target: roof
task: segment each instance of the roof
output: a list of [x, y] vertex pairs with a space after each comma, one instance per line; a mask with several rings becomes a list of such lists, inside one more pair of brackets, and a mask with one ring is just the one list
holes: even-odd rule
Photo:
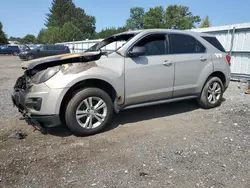
[[169, 29], [144, 29], [142, 30], [137, 30], [129, 31], [117, 34], [117, 35], [130, 34], [136, 34], [144, 32], [143, 33], [145, 34], [155, 32], [164, 32], [173, 33], [188, 34], [203, 36], [212, 36], [214, 35], [203, 33], [193, 31], [185, 30]]
[[129, 30], [131, 31], [127, 31], [120, 33], [119, 33], [115, 35], [112, 36], [120, 35], [131, 34], [137, 34], [143, 31], [144, 30]]

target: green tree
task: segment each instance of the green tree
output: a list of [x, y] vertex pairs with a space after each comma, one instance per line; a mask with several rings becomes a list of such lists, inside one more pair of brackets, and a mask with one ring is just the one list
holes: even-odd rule
[[95, 33], [96, 26], [95, 28], [95, 26], [96, 20], [94, 16], [87, 15], [83, 9], [81, 8], [76, 8], [74, 13], [74, 17], [72, 19], [72, 23], [81, 31], [83, 35], [82, 35], [84, 39], [91, 38]]
[[16, 37], [10, 36], [9, 39], [9, 41], [16, 41], [20, 43], [21, 43], [22, 38], [18, 37]]
[[1, 22], [0, 23], [0, 44], [8, 44], [8, 41], [6, 35], [3, 30], [3, 26]]
[[55, 43], [59, 42], [63, 42], [65, 40], [62, 37], [62, 31], [60, 30], [63, 30], [59, 27], [55, 27], [51, 26], [49, 28], [48, 26], [48, 30], [47, 28], [45, 39], [46, 43], [52, 44]]
[[73, 0], [53, 0], [52, 3], [52, 5], [50, 9], [50, 13], [46, 14], [46, 16], [47, 16], [45, 25], [48, 27], [61, 27], [66, 23], [70, 21], [71, 21], [74, 16], [75, 12], [74, 12], [76, 7], [72, 1]]
[[117, 34], [123, 32], [127, 30], [126, 27], [120, 27], [116, 28], [114, 27], [110, 27], [112, 28], [108, 28], [101, 30], [98, 34], [97, 32], [95, 38], [100, 39], [106, 38], [112, 35]]
[[126, 22], [126, 27], [129, 29], [142, 29], [144, 26], [144, 17], [145, 13], [143, 8], [139, 7], [135, 7], [130, 9], [130, 16], [128, 20]]
[[61, 30], [61, 35], [60, 33], [61, 37], [60, 35], [62, 41], [59, 42], [72, 41], [75, 40], [73, 41], [83, 40], [85, 36], [84, 35], [79, 28], [74, 25], [73, 23], [69, 22], [67, 24], [66, 22]]
[[21, 39], [21, 43], [27, 44], [31, 44], [35, 42], [36, 37], [35, 36], [31, 34], [27, 34], [24, 38]]
[[183, 29], [181, 30], [195, 28], [197, 24], [199, 24], [201, 20], [200, 17], [200, 16], [193, 15], [192, 12], [189, 11], [189, 7], [185, 6], [171, 5], [167, 7], [165, 15], [165, 24], [166, 28], [173, 29]]
[[162, 28], [166, 27], [164, 25], [164, 13], [165, 13], [163, 8], [162, 6], [158, 6], [154, 8], [150, 8], [148, 12], [145, 13], [144, 20], [144, 28], [148, 29], [149, 28]]
[[204, 28], [211, 27], [211, 23], [208, 16], [206, 16], [204, 20], [202, 22], [200, 26], [200, 28]]
[[[81, 36], [81, 40], [87, 39], [88, 38], [92, 38], [95, 33], [95, 24], [96, 22], [95, 17], [86, 14], [84, 10], [81, 8], [77, 8], [74, 4], [72, 0], [52, 0], [52, 5], [50, 9], [50, 13], [47, 14], [47, 19], [45, 25], [49, 28], [53, 28], [49, 30], [52, 32], [56, 29], [53, 27], [57, 27], [61, 29], [64, 25], [69, 23], [74, 25], [74, 32], [77, 32], [76, 36]], [[66, 39], [60, 37], [60, 41], [66, 41]], [[65, 33], [62, 37], [66, 36]], [[80, 30], [81, 34], [78, 34]]]
[[44, 28], [40, 30], [36, 39], [35, 43], [39, 44], [43, 44], [47, 43], [47, 29], [44, 29]]

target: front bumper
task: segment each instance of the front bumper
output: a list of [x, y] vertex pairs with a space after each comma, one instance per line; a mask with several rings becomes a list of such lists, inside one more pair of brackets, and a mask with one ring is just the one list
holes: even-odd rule
[[27, 54], [19, 53], [19, 55], [18, 55], [21, 60], [27, 60]]
[[20, 118], [24, 120], [30, 125], [41, 128], [46, 127], [52, 127], [59, 126], [61, 123], [59, 115], [55, 114], [51, 115], [39, 115], [30, 113], [28, 108], [26, 107], [25, 102], [25, 95], [21, 92], [14, 92], [11, 96], [12, 101], [14, 106], [16, 106], [17, 107], [19, 112], [23, 115], [23, 118]]
[[23, 115], [22, 119], [27, 120], [28, 124], [40, 126], [45, 127], [54, 127], [60, 125], [61, 123], [59, 115], [60, 111], [60, 107], [62, 99], [63, 98], [65, 89], [52, 89], [48, 87], [45, 83], [42, 83], [37, 85], [33, 84], [29, 84], [26, 76], [22, 76], [18, 78], [18, 79], [14, 87], [14, 90], [11, 96], [13, 104], [18, 108], [19, 112]]

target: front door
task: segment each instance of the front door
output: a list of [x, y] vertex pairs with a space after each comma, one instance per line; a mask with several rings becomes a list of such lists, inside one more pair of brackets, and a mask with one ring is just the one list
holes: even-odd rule
[[46, 53], [46, 48], [48, 48], [44, 45], [40, 46], [36, 51], [35, 49], [33, 53], [35, 58], [39, 58], [47, 56], [45, 55]]
[[167, 38], [165, 34], [152, 34], [145, 37], [133, 46], [144, 46], [146, 49], [146, 53], [144, 56], [136, 57], [125, 57], [125, 87], [126, 105], [136, 104], [140, 103], [153, 101], [170, 98], [172, 97], [174, 77], [174, 64], [168, 63], [167, 61], [168, 51], [168, 43]]

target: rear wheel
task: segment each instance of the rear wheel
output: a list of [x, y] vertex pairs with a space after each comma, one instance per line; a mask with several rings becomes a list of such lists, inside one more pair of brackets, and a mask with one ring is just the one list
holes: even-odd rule
[[86, 88], [76, 93], [69, 102], [66, 108], [65, 119], [66, 123], [71, 130], [76, 134], [82, 136], [86, 135], [90, 135], [98, 133], [104, 129], [109, 123], [112, 118], [113, 112], [113, 105], [112, 101], [110, 97], [107, 93], [102, 90], [98, 88]]
[[217, 77], [212, 77], [208, 79], [205, 85], [199, 98], [198, 97], [198, 102], [202, 107], [207, 109], [216, 107], [220, 105], [221, 104], [224, 90], [223, 84], [221, 80]]

